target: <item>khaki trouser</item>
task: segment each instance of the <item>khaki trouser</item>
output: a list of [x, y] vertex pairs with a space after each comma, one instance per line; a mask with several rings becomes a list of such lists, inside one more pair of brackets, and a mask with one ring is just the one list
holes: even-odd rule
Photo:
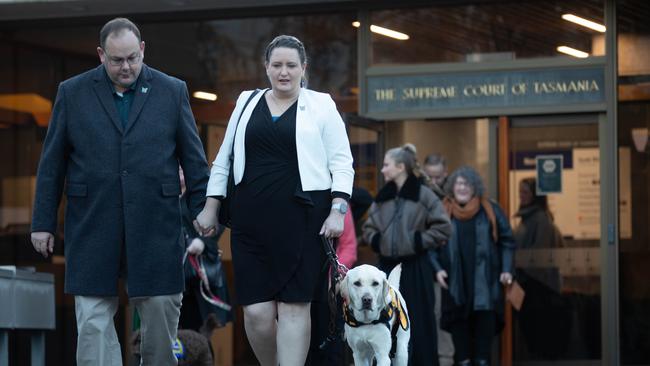
[[[107, 297], [75, 296], [75, 309], [77, 321], [78, 336], [77, 351], [77, 366], [122, 366], [122, 358], [120, 346], [115, 329], [113, 318], [117, 311], [119, 303], [118, 297]], [[176, 339], [182, 293], [169, 295], [131, 298], [130, 300], [138, 311], [141, 319], [141, 365], [171, 366], [177, 364], [177, 360], [172, 350], [172, 342]]]

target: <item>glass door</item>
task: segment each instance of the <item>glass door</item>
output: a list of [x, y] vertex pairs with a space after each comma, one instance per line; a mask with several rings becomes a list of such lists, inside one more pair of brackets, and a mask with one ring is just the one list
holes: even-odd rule
[[508, 134], [509, 158], [508, 187], [511, 222], [519, 248], [516, 257], [517, 278], [526, 292], [526, 297], [520, 312], [514, 311], [512, 329], [513, 363], [517, 365], [548, 364], [589, 364], [600, 365], [601, 353], [601, 327], [600, 212], [600, 166], [598, 130], [598, 115], [572, 115], [512, 118]]

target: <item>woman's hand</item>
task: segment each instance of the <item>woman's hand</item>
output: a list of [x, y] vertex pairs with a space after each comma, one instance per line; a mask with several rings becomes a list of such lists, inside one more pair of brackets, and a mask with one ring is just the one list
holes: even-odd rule
[[337, 238], [341, 236], [343, 232], [344, 226], [344, 221], [345, 215], [340, 213], [336, 210], [332, 210], [322, 226], [319, 234], [324, 236], [328, 238]]
[[191, 242], [187, 249], [187, 252], [192, 255], [201, 255], [205, 248], [205, 245], [203, 241], [199, 238], [194, 238]]
[[218, 211], [220, 206], [220, 202], [216, 199], [211, 197], [207, 197], [205, 205], [203, 209], [196, 218], [193, 223], [196, 231], [203, 236], [211, 236], [215, 234], [218, 221]]
[[513, 277], [512, 274], [505, 272], [500, 274], [500, 282], [505, 285], [511, 285], [513, 281]]
[[448, 286], [446, 280], [448, 277], [448, 275], [446, 271], [445, 270], [441, 270], [436, 273], [436, 279], [442, 288], [447, 289], [448, 289]]

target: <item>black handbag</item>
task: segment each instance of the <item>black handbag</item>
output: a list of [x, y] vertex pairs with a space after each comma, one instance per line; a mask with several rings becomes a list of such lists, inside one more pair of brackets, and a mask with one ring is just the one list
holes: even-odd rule
[[[216, 296], [221, 301], [226, 304], [230, 304], [230, 298], [226, 280], [226, 276], [220, 254], [209, 253], [207, 249], [200, 257], [200, 262], [207, 278], [211, 294]], [[224, 326], [233, 319], [232, 311], [208, 302], [204, 300], [199, 300], [198, 309], [205, 309], [206, 312], [215, 315], [217, 322], [217, 327]], [[200, 289], [201, 283], [201, 278], [197, 272], [190, 263], [189, 257], [184, 264], [184, 272], [186, 284], [186, 290], [195, 291], [198, 298], [201, 298], [198, 293], [203, 291]], [[199, 310], [203, 316], [204, 310]]]
[[233, 164], [234, 162], [234, 149], [236, 132], [242, 115], [249, 103], [261, 89], [256, 89], [250, 96], [244, 105], [237, 121], [233, 136], [231, 151], [229, 158], [230, 164], [225, 197], [221, 199], [221, 203], [218, 215], [218, 223], [227, 227], [231, 227], [231, 198], [235, 188]]

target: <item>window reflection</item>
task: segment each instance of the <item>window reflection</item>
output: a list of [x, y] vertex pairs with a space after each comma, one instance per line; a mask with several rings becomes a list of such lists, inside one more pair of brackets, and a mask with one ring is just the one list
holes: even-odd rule
[[650, 147], [648, 143], [650, 124], [650, 34], [650, 3], [642, 0], [622, 0], [617, 2], [618, 42], [618, 87], [619, 93], [618, 116], [619, 214], [619, 307], [621, 363], [625, 365], [650, 364], [650, 283], [647, 279], [650, 275], [650, 191]]
[[402, 41], [372, 32], [373, 64], [392, 64], [458, 62], [483, 62], [542, 57], [572, 57], [558, 51], [558, 47], [565, 46], [595, 56], [604, 54], [603, 33], [564, 19], [563, 15], [569, 14], [602, 25], [604, 16], [603, 2], [599, 0], [584, 0], [567, 2], [557, 0], [540, 2], [510, 2], [506, 3], [454, 6], [400, 10], [377, 11], [371, 14], [371, 24], [404, 33], [410, 38]]

